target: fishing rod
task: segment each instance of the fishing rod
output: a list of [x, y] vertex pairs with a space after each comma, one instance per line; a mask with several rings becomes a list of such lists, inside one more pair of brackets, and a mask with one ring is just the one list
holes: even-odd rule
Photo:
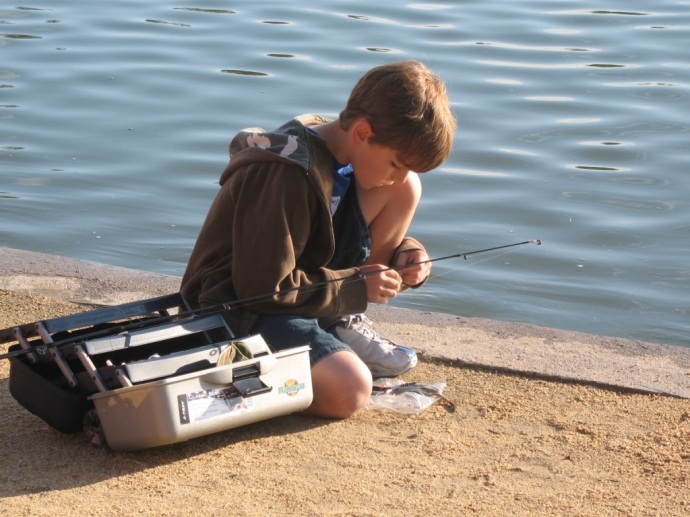
[[[530, 244], [541, 245], [541, 240], [538, 239], [534, 240], [530, 240], [494, 247], [468, 252], [459, 253], [418, 262], [406, 265], [398, 269], [404, 269], [415, 266], [454, 258], [462, 258], [466, 260], [468, 256], [470, 256], [502, 249], [525, 245]], [[392, 270], [396, 268], [388, 268]]]
[[[228, 309], [242, 307], [294, 292], [315, 290], [332, 283], [341, 282], [346, 283], [363, 280], [368, 276], [372, 276], [379, 273], [392, 270], [400, 272], [423, 264], [436, 262], [449, 259], [463, 257], [466, 261], [468, 256], [480, 254], [507, 248], [531, 244], [541, 245], [541, 240], [530, 240], [521, 242], [478, 250], [450, 255], [402, 265], [402, 266], [393, 266], [373, 271], [362, 271], [354, 277], [338, 278], [323, 281], [307, 286], [298, 286], [277, 291], [270, 293], [258, 295], [220, 304], [224, 309]], [[210, 305], [208, 308], [215, 307]]]
[[[203, 307], [181, 311], [176, 314], [168, 314], [113, 326], [107, 329], [88, 332], [82, 335], [69, 337], [41, 345], [32, 349], [22, 349], [0, 354], [0, 360], [35, 352], [42, 354], [46, 353], [49, 348], [59, 348], [63, 346], [100, 337], [117, 334], [155, 325], [187, 319], [196, 316], [204, 316], [216, 314], [250, 305], [295, 292], [302, 291], [316, 290], [335, 282], [343, 282], [364, 281], [366, 277], [392, 270], [400, 272], [421, 265], [456, 258], [462, 258], [466, 260], [470, 256], [531, 244], [541, 245], [541, 241], [536, 239], [454, 254], [402, 265], [397, 267], [393, 266], [373, 271], [361, 271], [355, 276], [343, 278], [335, 278], [305, 286], [297, 286], [263, 294], [225, 302]], [[15, 326], [0, 332], [11, 331]]]

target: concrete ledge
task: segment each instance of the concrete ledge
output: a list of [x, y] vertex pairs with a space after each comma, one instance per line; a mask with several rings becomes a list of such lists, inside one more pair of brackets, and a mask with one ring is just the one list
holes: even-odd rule
[[[415, 348], [421, 355], [476, 367], [494, 369], [570, 382], [578, 382], [690, 398], [690, 349], [548, 328], [533, 325], [473, 318], [371, 305], [368, 313], [376, 323], [376, 330], [386, 337]], [[172, 276], [159, 275], [72, 259], [0, 247], [0, 290], [16, 293], [35, 293], [58, 299], [84, 304], [117, 304], [178, 291], [180, 278]]]

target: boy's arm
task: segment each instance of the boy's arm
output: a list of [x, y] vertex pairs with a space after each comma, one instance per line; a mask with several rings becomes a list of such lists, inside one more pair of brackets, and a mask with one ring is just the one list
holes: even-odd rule
[[323, 202], [315, 194], [302, 170], [275, 163], [252, 166], [241, 172], [243, 180], [234, 185], [232, 194], [236, 205], [232, 231], [233, 237], [232, 281], [238, 298], [246, 298], [271, 292], [290, 291], [249, 307], [254, 312], [275, 314], [290, 313], [311, 317], [336, 316], [351, 312], [364, 312], [367, 304], [366, 284], [358, 279], [358, 270], [354, 268], [336, 271], [320, 267], [329, 258], [328, 244], [313, 236], [319, 234], [319, 211]]
[[401, 291], [410, 288], [417, 288], [423, 285], [429, 277], [431, 268], [431, 263], [420, 264], [405, 268], [406, 264], [415, 264], [429, 260], [429, 257], [423, 245], [417, 240], [411, 237], [405, 237], [402, 242], [395, 250], [390, 266], [399, 270], [403, 280]]

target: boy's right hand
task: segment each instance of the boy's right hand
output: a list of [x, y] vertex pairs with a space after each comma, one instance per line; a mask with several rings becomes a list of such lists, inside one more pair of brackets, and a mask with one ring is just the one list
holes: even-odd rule
[[364, 275], [367, 291], [367, 300], [371, 303], [380, 303], [385, 304], [390, 298], [394, 298], [399, 292], [402, 282], [402, 278], [398, 272], [385, 266], [377, 264], [373, 264], [360, 267], [359, 269]]

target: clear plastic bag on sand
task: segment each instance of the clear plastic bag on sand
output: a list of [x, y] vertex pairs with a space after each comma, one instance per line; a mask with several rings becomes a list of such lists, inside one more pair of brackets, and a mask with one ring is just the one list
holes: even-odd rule
[[447, 386], [445, 382], [425, 383], [411, 383], [398, 379], [382, 378], [374, 381], [372, 395], [363, 408], [371, 410], [386, 410], [409, 414], [419, 414], [440, 398], [446, 399], [442, 396], [443, 389]]

